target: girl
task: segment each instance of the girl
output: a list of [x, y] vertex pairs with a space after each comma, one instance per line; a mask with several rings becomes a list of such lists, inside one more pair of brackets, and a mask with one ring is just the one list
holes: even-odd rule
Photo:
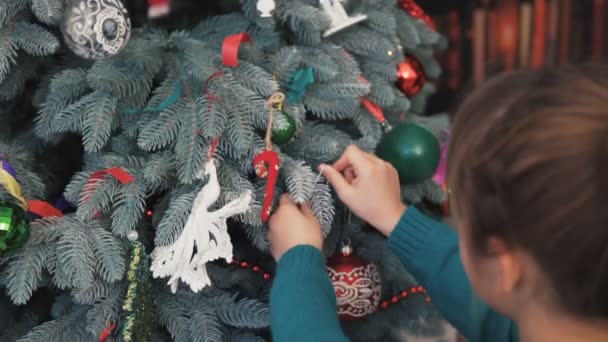
[[[388, 237], [388, 245], [428, 292], [437, 308], [470, 342], [535, 341], [608, 341], [608, 172], [608, 69], [604, 66], [578, 66], [549, 71], [521, 71], [500, 76], [469, 97], [454, 116], [448, 166], [448, 178], [457, 233], [425, 216], [414, 207], [407, 207], [401, 203], [397, 173], [388, 163], [351, 146], [333, 166], [322, 165], [321, 169], [341, 199], [352, 211]], [[270, 222], [270, 239], [273, 255], [279, 262], [271, 296], [272, 329], [275, 341], [345, 341], [337, 319], [334, 293], [325, 271], [320, 228], [309, 208], [296, 206], [285, 195]]]

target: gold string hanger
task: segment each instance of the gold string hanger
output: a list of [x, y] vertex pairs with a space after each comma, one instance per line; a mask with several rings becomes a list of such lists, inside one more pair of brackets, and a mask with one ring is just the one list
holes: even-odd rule
[[282, 111], [283, 105], [285, 99], [285, 95], [281, 92], [274, 92], [268, 99], [265, 104], [265, 106], [269, 111], [269, 121], [266, 133], [265, 140], [266, 147], [268, 150], [272, 150], [272, 125], [274, 120], [275, 110]]

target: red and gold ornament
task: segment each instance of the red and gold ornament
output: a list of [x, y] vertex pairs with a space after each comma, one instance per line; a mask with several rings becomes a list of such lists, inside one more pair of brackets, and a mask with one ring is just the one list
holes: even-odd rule
[[272, 150], [272, 123], [274, 119], [275, 111], [282, 107], [282, 105], [285, 99], [285, 95], [281, 93], [274, 93], [268, 100], [266, 105], [270, 112], [268, 125], [265, 140], [266, 148], [255, 156], [253, 160], [253, 164], [256, 175], [261, 178], [268, 178], [266, 183], [265, 194], [261, 214], [261, 218], [263, 222], [267, 222], [269, 219], [274, 196], [274, 192], [279, 173], [280, 165], [280, 161], [278, 153]]
[[342, 245], [340, 253], [328, 259], [327, 270], [336, 294], [338, 307], [338, 314], [341, 320], [346, 321], [357, 319], [365, 316], [371, 314], [376, 311], [380, 302], [381, 290], [381, 281], [377, 266], [372, 263], [367, 262], [360, 257], [353, 254], [353, 250], [349, 243], [345, 241]]
[[436, 29], [436, 25], [429, 15], [427, 15], [423, 9], [413, 0], [399, 0], [398, 2], [401, 7], [411, 16], [416, 18], [422, 21], [435, 31]]
[[413, 97], [419, 94], [427, 80], [427, 77], [421, 64], [416, 57], [410, 54], [406, 54], [404, 61], [398, 64], [397, 69], [397, 85], [403, 94], [409, 97]]

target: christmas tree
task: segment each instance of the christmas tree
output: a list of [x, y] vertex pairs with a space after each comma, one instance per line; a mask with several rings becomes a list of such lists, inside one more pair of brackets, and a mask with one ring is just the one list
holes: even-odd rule
[[426, 145], [430, 152], [412, 161], [423, 163], [414, 171], [401, 168], [406, 202], [423, 205], [433, 213], [447, 198], [440, 177], [431, 179], [439, 161], [439, 143], [445, 140], [446, 117], [422, 117], [440, 69], [432, 54], [446, 44], [430, 19], [413, 1], [364, 0], [348, 3], [324, 0], [244, 0], [225, 14], [203, 18], [189, 12], [187, 22], [199, 22], [188, 28], [154, 24], [133, 25], [121, 1], [5, 0], [0, 4], [0, 157], [0, 216], [2, 231], [23, 232], [21, 240], [0, 233], [0, 341], [84, 341], [117, 339], [123, 341], [269, 341], [268, 297], [274, 264], [268, 253], [266, 220], [280, 194], [287, 193], [298, 203], [310, 203], [326, 234], [326, 255], [335, 255], [343, 241], [351, 242], [360, 261], [377, 265], [382, 295], [367, 300], [366, 316], [345, 318], [344, 327], [354, 341], [398, 341], [413, 335], [440, 336], [442, 323], [423, 291], [384, 245], [383, 238], [347, 213], [317, 170], [318, 164], [333, 162], [351, 143], [373, 152], [387, 130], [404, 120], [412, 130], [424, 128], [425, 140], [399, 143]]

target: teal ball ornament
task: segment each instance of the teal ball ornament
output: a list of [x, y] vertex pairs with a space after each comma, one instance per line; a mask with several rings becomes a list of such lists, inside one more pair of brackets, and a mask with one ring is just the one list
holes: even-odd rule
[[414, 184], [423, 181], [432, 177], [436, 170], [440, 162], [441, 152], [440, 145], [436, 137], [428, 130], [420, 125], [408, 122], [404, 122], [396, 126], [385, 134], [377, 146], [376, 151], [377, 156], [393, 165], [398, 172], [401, 184]]
[[30, 228], [26, 212], [21, 207], [5, 202], [0, 202], [0, 256], [5, 256], [23, 247], [29, 238]]
[[273, 123], [271, 139], [272, 139], [272, 142], [279, 145], [288, 143], [294, 136], [296, 132], [296, 125], [295, 121], [292, 116], [285, 112], [279, 111], [277, 114], [277, 120]]

